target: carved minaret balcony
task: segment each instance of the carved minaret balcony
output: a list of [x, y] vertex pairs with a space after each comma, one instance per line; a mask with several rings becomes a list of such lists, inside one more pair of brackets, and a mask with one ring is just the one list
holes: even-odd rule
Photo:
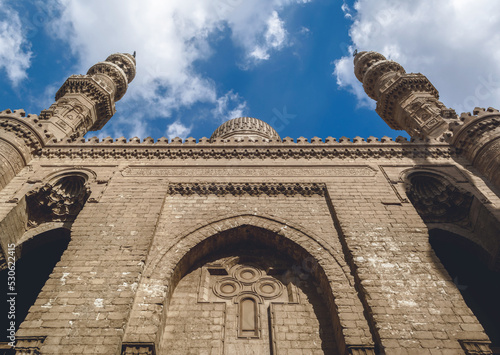
[[48, 109], [41, 112], [40, 119], [46, 132], [52, 133], [55, 139], [59, 140], [67, 137], [72, 138], [83, 135], [90, 131], [95, 131], [102, 128], [115, 112], [115, 103], [122, 98], [126, 91], [129, 83], [135, 78], [136, 66], [134, 55], [117, 53], [109, 56], [104, 62], [97, 63], [89, 69], [86, 75], [71, 75], [56, 93], [56, 102]]
[[360, 52], [354, 57], [355, 74], [359, 81], [363, 83], [364, 90], [369, 97], [377, 101], [376, 111], [392, 129], [405, 130], [411, 137], [428, 138], [436, 138], [442, 135], [448, 128], [447, 118], [455, 118], [455, 112], [447, 108], [439, 100], [438, 92], [429, 80], [422, 74], [406, 73], [404, 69], [399, 63], [389, 60], [377, 52]]

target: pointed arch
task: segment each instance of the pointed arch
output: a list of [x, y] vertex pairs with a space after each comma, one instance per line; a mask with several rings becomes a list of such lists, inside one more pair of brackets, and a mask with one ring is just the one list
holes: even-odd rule
[[[176, 233], [169, 237], [173, 242], [165, 249], [159, 250], [147, 264], [144, 273], [146, 277], [152, 274], [168, 253], [173, 249], [177, 250], [175, 254], [179, 254], [181, 250], [187, 251], [208, 237], [224, 231], [245, 225], [257, 227], [268, 230], [284, 237], [299, 244], [302, 242], [317, 244], [317, 250], [325, 250], [329, 252], [338, 267], [343, 268], [347, 265], [344, 260], [341, 252], [332, 248], [321, 238], [298, 223], [294, 223], [274, 216], [269, 216], [263, 213], [255, 214], [247, 214], [229, 215], [211, 220], [204, 224], [197, 225], [187, 231], [183, 231]], [[314, 246], [309, 246], [309, 250], [311, 254], [319, 254], [314, 251]], [[345, 271], [340, 272], [345, 276]]]
[[[186, 232], [180, 232], [168, 237], [171, 242], [164, 249], [155, 251], [154, 255], [147, 261], [123, 342], [124, 344], [141, 342], [158, 344], [162, 336], [161, 319], [165, 319], [170, 298], [178, 282], [195, 263], [215, 251], [241, 241], [252, 242], [283, 252], [294, 261], [298, 268], [318, 281], [324, 293], [327, 306], [332, 316], [333, 330], [336, 342], [343, 353], [346, 348], [353, 345], [373, 348], [373, 342], [368, 325], [363, 314], [363, 307], [354, 287], [354, 280], [340, 250], [335, 250], [327, 241], [296, 224], [270, 216], [251, 214], [242, 214], [223, 217], [195, 226]], [[155, 329], [150, 336], [139, 335], [139, 328]], [[350, 323], [354, 312], [356, 319], [365, 320], [363, 325]], [[352, 304], [352, 307], [344, 307], [345, 312], [339, 312], [339, 305]], [[149, 317], [141, 317], [141, 312], [147, 309]], [[349, 339], [350, 334], [357, 334], [353, 337], [354, 341]]]

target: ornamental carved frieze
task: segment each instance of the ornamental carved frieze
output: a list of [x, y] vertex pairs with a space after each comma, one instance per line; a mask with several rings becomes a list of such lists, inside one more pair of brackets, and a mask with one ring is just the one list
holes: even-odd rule
[[173, 183], [169, 185], [168, 193], [173, 195], [177, 194], [184, 195], [216, 195], [218, 196], [233, 195], [239, 196], [244, 195], [257, 196], [261, 195], [276, 196], [281, 194], [287, 196], [301, 195], [304, 196], [311, 196], [315, 195], [324, 196], [326, 189], [326, 184], [306, 183]]
[[155, 355], [155, 347], [153, 343], [123, 343], [122, 346], [122, 350], [121, 354], [124, 355]]
[[260, 160], [268, 159], [273, 160], [284, 160], [359, 159], [427, 159], [448, 158], [456, 156], [454, 148], [447, 144], [437, 142], [429, 143], [424, 142], [415, 144], [409, 143], [394, 144], [385, 143], [385, 146], [375, 145], [370, 145], [365, 142], [333, 145], [287, 146], [280, 147], [273, 145], [266, 146], [226, 147], [217, 146], [195, 147], [185, 143], [173, 148], [174, 142], [165, 147], [160, 147], [155, 144], [138, 144], [134, 146], [130, 143], [120, 146], [95, 144], [75, 145], [52, 145], [40, 151], [40, 157], [48, 159], [95, 159], [156, 160], [204, 160], [211, 159], [218, 160], [241, 159]]
[[166, 177], [189, 176], [197, 177], [224, 176], [246, 177], [251, 176], [282, 177], [280, 176], [296, 177], [319, 176], [323, 177], [376, 176], [376, 171], [368, 166], [361, 166], [332, 166], [310, 167], [299, 167], [295, 166], [287, 167], [233, 167], [229, 168], [219, 167], [178, 167], [156, 166], [131, 166], [127, 168], [122, 172], [122, 176]]
[[16, 341], [17, 340], [15, 348], [15, 355], [40, 355], [40, 350], [46, 337], [44, 336], [27, 336], [25, 337], [17, 337]]
[[492, 350], [490, 348], [490, 344], [492, 344], [488, 341], [472, 340], [461, 340], [459, 341], [463, 349], [467, 355], [486, 355], [493, 354]]

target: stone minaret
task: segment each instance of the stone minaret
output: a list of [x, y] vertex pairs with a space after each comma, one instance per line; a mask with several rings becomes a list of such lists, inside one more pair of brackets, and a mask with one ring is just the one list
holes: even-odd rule
[[473, 115], [463, 112], [459, 119], [454, 110], [446, 108], [438, 99], [438, 92], [426, 77], [422, 74], [406, 73], [402, 66], [396, 62], [388, 60], [382, 55], [376, 52], [358, 52], [354, 59], [355, 75], [363, 84], [364, 89], [368, 96], [377, 101], [376, 111], [391, 128], [406, 131], [410, 136], [426, 139], [431, 138], [444, 138], [470, 161], [472, 165], [493, 182], [500, 189], [500, 112], [492, 108], [474, 108]]
[[132, 55], [116, 53], [110, 56], [103, 62], [97, 63], [88, 70], [87, 75], [71, 75], [56, 93], [56, 101], [49, 109], [42, 111], [40, 118], [47, 131], [53, 134], [57, 140], [69, 137], [81, 136], [88, 132], [101, 129], [104, 125], [115, 113], [115, 103], [123, 97], [129, 84], [135, 77], [135, 59]]
[[109, 56], [104, 62], [98, 63], [90, 68], [86, 75], [74, 75], [68, 78], [55, 95], [56, 102], [49, 109], [42, 111], [39, 117], [35, 115], [25, 115], [24, 110], [7, 110], [0, 112], [0, 190], [25, 166], [30, 162], [34, 155], [48, 143], [67, 139], [72, 140], [91, 131], [100, 130], [115, 112], [115, 102], [122, 98], [135, 75], [136, 67], [135, 57], [129, 54], [118, 53]]
[[448, 128], [447, 118], [455, 117], [454, 111], [447, 108], [439, 100], [438, 92], [429, 80], [422, 74], [406, 73], [404, 69], [399, 63], [389, 60], [377, 52], [359, 52], [354, 59], [356, 77], [363, 85], [365, 91], [369, 97], [377, 101], [376, 111], [392, 129], [405, 130], [411, 137], [428, 138], [436, 138], [442, 135]]

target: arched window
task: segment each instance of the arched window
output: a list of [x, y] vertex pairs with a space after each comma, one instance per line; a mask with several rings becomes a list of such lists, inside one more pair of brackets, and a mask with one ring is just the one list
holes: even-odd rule
[[249, 297], [245, 297], [240, 301], [239, 312], [239, 337], [258, 337], [258, 314], [257, 303], [254, 298]]

